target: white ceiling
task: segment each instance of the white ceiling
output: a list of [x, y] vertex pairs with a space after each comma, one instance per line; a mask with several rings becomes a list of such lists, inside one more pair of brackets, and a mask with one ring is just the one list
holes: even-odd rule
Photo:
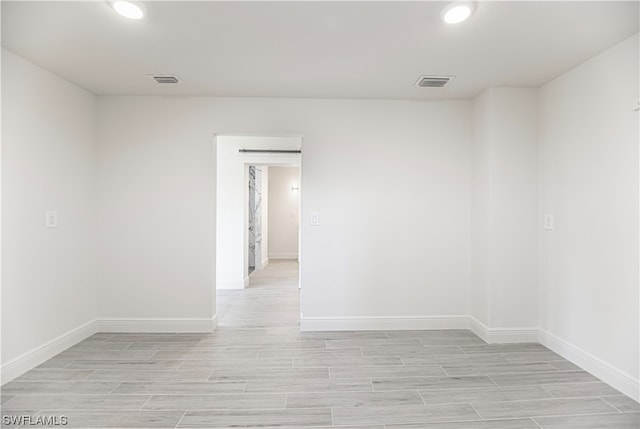
[[[282, 2], [146, 1], [148, 16], [144, 21], [131, 21], [117, 15], [104, 1], [44, 2], [2, 1], [2, 46], [96, 94], [103, 95], [166, 95], [343, 98], [461, 99], [471, 98], [488, 86], [537, 87], [640, 30], [638, 1], [569, 2], [525, 1], [479, 2], [471, 19], [459, 25], [445, 25], [439, 18], [441, 9], [449, 2], [307, 2]], [[415, 82], [423, 74], [452, 75], [458, 76], [446, 89], [414, 88]], [[146, 76], [152, 73], [175, 74], [183, 80], [182, 85], [160, 86]]]

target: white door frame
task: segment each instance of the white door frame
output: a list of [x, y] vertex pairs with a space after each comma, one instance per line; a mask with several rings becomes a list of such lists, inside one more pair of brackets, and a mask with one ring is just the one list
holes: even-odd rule
[[[270, 150], [302, 150], [302, 136], [256, 136], [234, 135], [216, 135], [213, 140], [216, 145], [217, 172], [216, 191], [216, 289], [244, 289], [249, 285], [248, 268], [248, 189], [246, 185], [248, 178], [248, 165], [283, 166], [301, 166], [301, 153], [241, 153], [239, 149]], [[300, 183], [299, 197], [302, 204], [302, 184]], [[299, 251], [301, 256], [302, 249], [300, 246]]]

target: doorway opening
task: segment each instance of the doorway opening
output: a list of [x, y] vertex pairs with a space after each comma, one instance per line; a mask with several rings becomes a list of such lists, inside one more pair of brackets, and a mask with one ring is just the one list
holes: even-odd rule
[[277, 260], [290, 260], [299, 262], [300, 232], [300, 168], [296, 166], [288, 166], [248, 165], [248, 229], [247, 234], [249, 287], [251, 283], [251, 274], [256, 270], [264, 269], [268, 263]]
[[302, 241], [300, 223], [301, 199], [301, 137], [263, 137], [217, 136], [217, 199], [216, 222], [216, 304], [219, 326], [248, 327], [281, 326], [298, 326], [300, 310], [299, 302], [301, 247]]

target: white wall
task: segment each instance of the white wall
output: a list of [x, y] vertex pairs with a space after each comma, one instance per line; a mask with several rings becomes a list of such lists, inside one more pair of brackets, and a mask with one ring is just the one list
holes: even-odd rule
[[471, 103], [467, 101], [379, 101], [138, 97], [99, 97], [101, 161], [101, 259], [99, 315], [105, 317], [208, 317], [213, 293], [215, 163], [212, 134], [303, 135], [301, 220], [309, 219], [311, 210], [320, 213], [321, 226], [313, 227], [302, 221], [302, 313], [306, 329], [336, 322], [339, 328], [361, 322], [365, 325], [424, 326], [443, 321], [464, 325], [469, 311], [470, 157]]
[[472, 315], [481, 325], [480, 333], [487, 341], [508, 342], [515, 328], [524, 331], [512, 336], [514, 341], [523, 341], [523, 335], [529, 335], [530, 340], [537, 339], [538, 313], [538, 223], [537, 219], [538, 191], [537, 97], [535, 89], [519, 88], [488, 88], [474, 101], [474, 118], [472, 224]]
[[300, 169], [296, 167], [272, 167], [270, 171], [269, 192], [270, 198], [268, 207], [269, 215], [268, 229], [270, 233], [269, 252], [269, 259], [298, 259], [299, 206], [299, 190], [292, 191], [292, 186], [300, 187]]
[[491, 249], [492, 267], [490, 327], [538, 328], [538, 238], [539, 223], [537, 219], [538, 201], [538, 141], [537, 94], [534, 88], [492, 88], [494, 122], [492, 132], [493, 149], [491, 158], [491, 233], [494, 239]]
[[[98, 173], [100, 194], [99, 202], [98, 291], [98, 313], [102, 330], [186, 330], [211, 330], [215, 309], [214, 279], [215, 239], [215, 158], [211, 128], [199, 126], [210, 121], [198, 112], [179, 108], [191, 102], [187, 99], [144, 99], [143, 110], [133, 97], [130, 103], [113, 103], [119, 99], [99, 98], [99, 153]], [[167, 110], [167, 101], [178, 107]]]
[[239, 153], [239, 149], [258, 149], [297, 150], [301, 148], [301, 137], [284, 137], [216, 136], [217, 154], [217, 210], [215, 214], [217, 230], [216, 249], [216, 288], [221, 289], [242, 289], [249, 286], [248, 265], [248, 170], [250, 165], [259, 165], [263, 163], [300, 165], [300, 154], [259, 154]]
[[541, 273], [540, 318], [545, 343], [576, 361], [586, 368], [638, 399], [639, 338], [638, 211], [638, 171], [639, 113], [632, 111], [640, 98], [638, 86], [638, 34], [597, 56], [546, 85], [540, 90], [540, 151], [541, 215], [550, 214], [554, 216], [555, 230], [541, 232]]
[[[2, 54], [2, 340], [3, 378], [4, 382], [51, 356], [45, 345], [58, 351], [55, 341], [66, 334], [77, 339], [92, 332], [89, 326], [96, 316], [96, 289], [95, 225], [96, 199], [95, 96], [3, 49]], [[45, 229], [45, 214], [46, 210], [57, 210], [58, 228]]]
[[473, 134], [471, 171], [472, 181], [471, 204], [471, 268], [470, 291], [470, 315], [483, 325], [489, 326], [490, 277], [489, 273], [490, 265], [490, 192], [491, 176], [490, 172], [491, 162], [491, 126], [492, 116], [489, 91], [484, 91], [473, 100]]

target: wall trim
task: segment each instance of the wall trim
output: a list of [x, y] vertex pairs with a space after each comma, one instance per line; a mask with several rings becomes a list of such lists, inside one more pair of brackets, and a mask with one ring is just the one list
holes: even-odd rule
[[263, 269], [268, 265], [269, 261], [269, 257], [265, 257], [262, 261], [262, 267]]
[[640, 401], [640, 381], [624, 371], [606, 362], [590, 353], [547, 331], [540, 329], [539, 342], [556, 353], [575, 364], [636, 401]]
[[300, 331], [329, 331], [352, 330], [425, 330], [448, 329], [469, 329], [468, 316], [419, 316], [399, 317], [393, 316], [371, 317], [304, 317], [301, 313], [300, 320]]
[[14, 379], [28, 371], [36, 367], [52, 357], [84, 340], [97, 332], [97, 325], [94, 319], [57, 337], [9, 361], [1, 366], [1, 373], [0, 378], [4, 384]]
[[291, 260], [298, 260], [299, 255], [298, 252], [278, 252], [272, 253], [274, 252], [268, 254], [268, 259], [273, 260], [280, 260], [284, 259]]
[[216, 281], [216, 289], [222, 289], [239, 290], [247, 288], [249, 284], [249, 278], [248, 276], [242, 281], [235, 280], [233, 281]]
[[490, 328], [472, 316], [469, 316], [469, 328], [479, 337], [488, 344], [524, 343], [537, 343], [539, 340], [539, 328], [535, 327], [525, 328]]
[[144, 318], [107, 318], [97, 319], [96, 323], [99, 332], [132, 333], [212, 333], [217, 326], [217, 315], [212, 318]]

